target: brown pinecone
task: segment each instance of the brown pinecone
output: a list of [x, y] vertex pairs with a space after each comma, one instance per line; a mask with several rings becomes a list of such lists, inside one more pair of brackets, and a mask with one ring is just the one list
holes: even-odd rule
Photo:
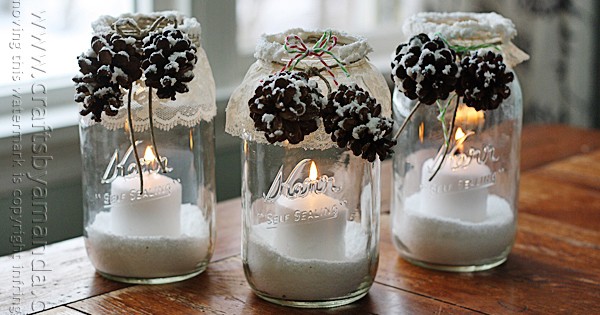
[[143, 40], [143, 50], [144, 58], [142, 65], [146, 79], [145, 81], [146, 85], [157, 89], [157, 96], [162, 99], [168, 99], [175, 100], [176, 93], [185, 93], [189, 91], [186, 83], [190, 82], [194, 77], [193, 69], [197, 59], [196, 53], [197, 49], [186, 34], [177, 29], [168, 29], [161, 32], [155, 32], [151, 34]]
[[441, 38], [437, 37], [431, 39], [425, 34], [420, 34], [411, 38], [408, 43], [404, 43], [398, 46], [396, 50], [396, 55], [391, 64], [392, 70], [392, 78], [399, 90], [405, 94], [409, 99], [417, 99], [422, 103], [429, 105], [433, 104], [437, 100], [442, 100], [448, 98], [449, 94], [454, 90], [460, 73], [456, 60], [456, 54]]
[[355, 84], [349, 86], [342, 84], [337, 91], [330, 94], [326, 106], [321, 110], [326, 133], [331, 133], [331, 139], [337, 143], [340, 148], [345, 147], [352, 150], [353, 154], [373, 162], [378, 154], [382, 161], [393, 152], [391, 148], [397, 143], [385, 137], [391, 134], [393, 124], [392, 120], [381, 116], [381, 105], [376, 103], [376, 99], [370, 96], [369, 93]]
[[256, 130], [264, 132], [266, 139], [271, 143], [287, 141], [292, 144], [296, 144], [302, 141], [304, 137], [318, 129], [320, 110], [324, 102], [324, 98], [315, 81], [309, 81], [308, 75], [303, 72], [292, 72], [286, 71], [270, 75], [256, 88], [254, 96], [248, 102], [250, 116], [253, 120]]
[[461, 62], [461, 76], [456, 91], [458, 95], [462, 96], [465, 104], [478, 110], [482, 110], [495, 109], [499, 107], [503, 100], [509, 97], [511, 92], [509, 85], [514, 79], [514, 75], [512, 71], [506, 69], [506, 65], [501, 54], [497, 54], [491, 51], [485, 52], [475, 52], [470, 55], [463, 58]]
[[122, 87], [126, 89], [131, 88], [133, 82], [141, 78], [142, 72], [140, 68], [141, 64], [141, 54], [136, 45], [136, 40], [132, 37], [123, 37], [117, 34], [112, 33], [101, 36], [94, 36], [92, 39], [92, 49], [96, 54], [98, 60], [102, 66], [98, 70], [98, 79], [102, 84], [106, 81], [111, 81], [111, 83], [117, 83]]
[[102, 112], [109, 116], [115, 116], [119, 108], [123, 105], [120, 87], [130, 89], [133, 82], [139, 79], [142, 73], [140, 67], [140, 55], [135, 46], [135, 38], [124, 38], [120, 35], [111, 33], [101, 36], [93, 36], [91, 44], [92, 49], [78, 57], [80, 72], [72, 79], [76, 84], [76, 90], [75, 101], [83, 103], [84, 109], [79, 113], [84, 116], [90, 113], [95, 121], [100, 122]]

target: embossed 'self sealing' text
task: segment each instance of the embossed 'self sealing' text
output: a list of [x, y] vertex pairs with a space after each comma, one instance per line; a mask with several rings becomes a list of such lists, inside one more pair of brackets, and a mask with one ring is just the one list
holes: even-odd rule
[[312, 222], [330, 219], [334, 219], [338, 217], [340, 212], [340, 208], [346, 204], [346, 201], [340, 201], [339, 203], [332, 205], [310, 210], [299, 210], [297, 209], [292, 212], [281, 214], [276, 214], [269, 212], [265, 214], [261, 213], [257, 215], [259, 222], [265, 222], [269, 225], [274, 227], [281, 224], [291, 224], [307, 222]]

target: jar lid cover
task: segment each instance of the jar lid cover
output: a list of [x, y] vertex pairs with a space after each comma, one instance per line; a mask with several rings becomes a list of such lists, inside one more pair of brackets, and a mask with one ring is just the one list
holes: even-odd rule
[[[128, 13], [115, 17], [106, 15], [102, 16], [91, 24], [95, 35], [100, 35], [115, 32], [114, 27], [119, 27], [126, 35], [130, 32], [135, 33], [147, 29], [162, 16], [165, 21], [159, 24], [157, 30], [175, 27], [172, 22], [176, 22], [176, 28], [186, 34], [195, 45], [197, 49], [196, 53], [198, 60], [193, 70], [194, 76], [193, 80], [187, 84], [189, 89], [187, 93], [178, 94], [175, 100], [157, 98], [156, 89], [153, 90], [153, 122], [155, 127], [164, 130], [168, 130], [178, 125], [189, 127], [195, 126], [202, 121], [211, 121], [216, 115], [216, 90], [213, 75], [205, 52], [200, 45], [201, 25], [195, 18], [188, 18], [175, 11], [164, 11], [147, 14], [132, 14]], [[150, 125], [148, 109], [148, 88], [144, 85], [143, 78], [132, 84], [132, 103], [131, 103], [134, 131], [143, 131], [148, 129]], [[102, 125], [107, 128], [113, 130], [125, 127], [127, 120], [127, 110], [125, 105], [118, 110], [117, 115], [113, 116], [102, 114]], [[81, 126], [89, 126], [97, 123], [89, 116], [83, 116], [80, 121]], [[127, 93], [123, 93], [123, 103], [127, 105]]]
[[[286, 37], [293, 34], [299, 37], [310, 46], [319, 39], [326, 30], [307, 30], [299, 28], [294, 28], [281, 33], [273, 34], [263, 34], [259, 40], [256, 47], [254, 57], [259, 60], [270, 62], [280, 62], [285, 59], [289, 59], [290, 55], [285, 49], [284, 45]], [[350, 34], [334, 30], [331, 30], [332, 34], [338, 38], [337, 45], [331, 49], [331, 52], [337, 56], [341, 61], [347, 64], [358, 61], [366, 57], [368, 53], [372, 52], [373, 50], [364, 37]]]
[[455, 12], [422, 12], [414, 15], [407, 19], [403, 26], [403, 32], [408, 36], [424, 33], [430, 36], [441, 35], [451, 43], [462, 45], [472, 45], [497, 42], [500, 46], [507, 64], [512, 67], [524, 61], [530, 59], [528, 55], [513, 44], [511, 40], [518, 34], [515, 26], [511, 20], [493, 12], [489, 13]]
[[116, 17], [105, 15], [101, 16], [91, 24], [94, 34], [105, 34], [114, 31], [113, 26], [116, 23], [124, 24], [128, 21], [132, 21], [141, 28], [149, 27], [154, 21], [160, 17], [165, 17], [167, 21], [177, 21], [177, 29], [187, 34], [197, 47], [200, 47], [201, 31], [201, 26], [195, 17], [188, 18], [176, 11], [162, 11], [145, 14], [137, 13], [136, 14], [126, 13]]

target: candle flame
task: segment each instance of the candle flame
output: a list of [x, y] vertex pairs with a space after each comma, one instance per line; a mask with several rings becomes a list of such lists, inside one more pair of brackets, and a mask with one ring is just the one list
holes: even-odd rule
[[147, 162], [153, 162], [157, 159], [156, 158], [151, 147], [152, 146], [147, 146], [147, 147], [144, 154], [144, 160]]
[[455, 152], [458, 153], [463, 153], [464, 149], [464, 143], [467, 139], [467, 138], [472, 135], [476, 133], [474, 132], [469, 130], [465, 133], [461, 127], [458, 127], [456, 132], [455, 135], [455, 143], [456, 141], [455, 148]]
[[421, 124], [420, 123], [418, 131], [419, 135], [419, 139], [422, 144], [424, 140], [424, 124], [422, 121]]
[[483, 111], [477, 111], [476, 109], [467, 106], [463, 104], [459, 108], [456, 117], [456, 123], [469, 126], [470, 128], [474, 128], [481, 127], [485, 120]]
[[311, 161], [311, 164], [309, 172], [309, 179], [313, 181], [317, 179], [318, 175], [318, 171], [315, 163], [313, 162], [315, 161]]
[[455, 140], [459, 140], [465, 136], [465, 134], [461, 127], [458, 127], [458, 128], [455, 134]]

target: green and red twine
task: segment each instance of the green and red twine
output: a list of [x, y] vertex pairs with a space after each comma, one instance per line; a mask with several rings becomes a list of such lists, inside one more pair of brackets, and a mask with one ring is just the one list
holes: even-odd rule
[[318, 41], [309, 49], [301, 37], [295, 34], [288, 35], [285, 39], [284, 48], [289, 54], [295, 54], [282, 69], [281, 71], [285, 71], [287, 70], [291, 71], [298, 65], [300, 61], [307, 57], [312, 56], [316, 57], [324, 66], [328, 73], [330, 74], [335, 85], [339, 86], [335, 76], [330, 66], [325, 61], [322, 57], [326, 54], [336, 61], [337, 64], [348, 77], [349, 73], [337, 56], [330, 50], [337, 45], [337, 38], [330, 30], [324, 32]]

